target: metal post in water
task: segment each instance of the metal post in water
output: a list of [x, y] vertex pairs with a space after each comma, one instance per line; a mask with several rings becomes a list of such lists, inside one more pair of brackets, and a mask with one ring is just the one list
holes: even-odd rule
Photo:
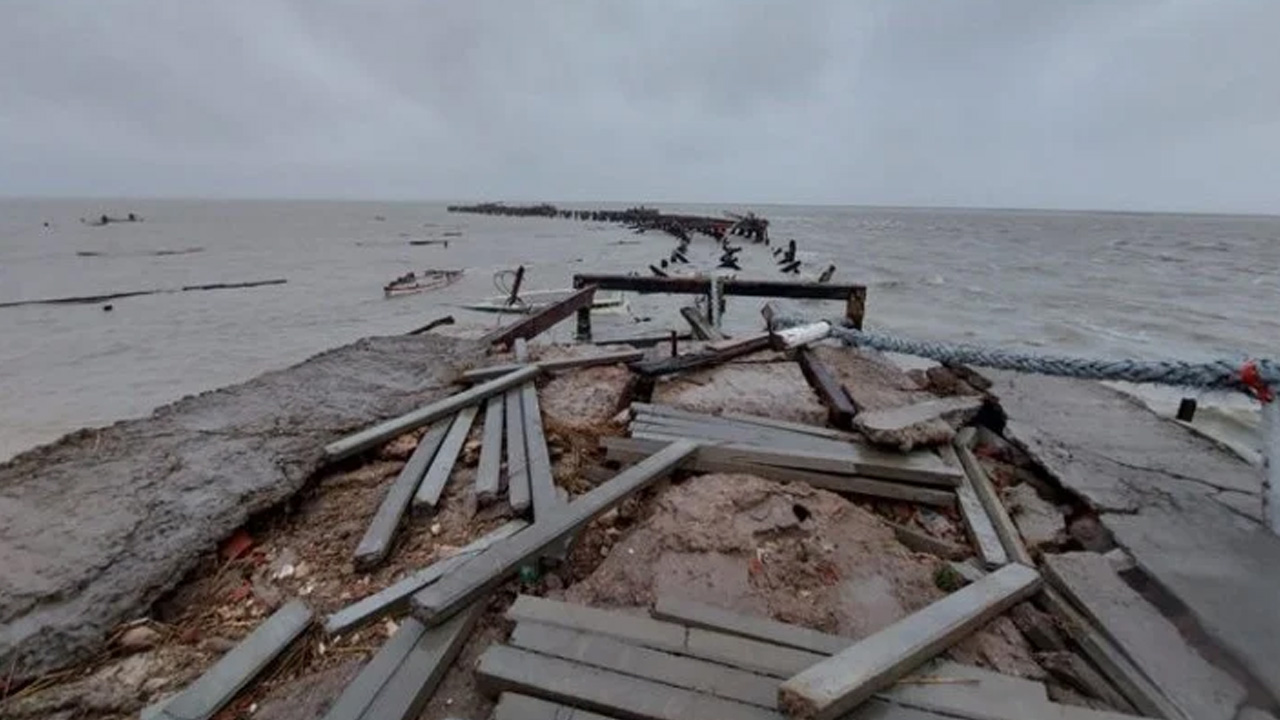
[[1264, 475], [1262, 489], [1262, 517], [1264, 525], [1274, 534], [1280, 535], [1280, 400], [1273, 399], [1269, 401], [1263, 401], [1261, 408], [1264, 451]]

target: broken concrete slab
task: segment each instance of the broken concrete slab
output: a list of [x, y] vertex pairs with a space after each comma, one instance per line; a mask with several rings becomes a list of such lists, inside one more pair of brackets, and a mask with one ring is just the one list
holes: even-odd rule
[[914, 448], [949, 443], [955, 437], [955, 428], [971, 420], [983, 406], [982, 398], [964, 396], [928, 400], [901, 407], [863, 412], [854, 419], [854, 427], [874, 444], [898, 448], [905, 452]]
[[705, 413], [732, 412], [771, 417], [822, 426], [827, 416], [826, 409], [809, 387], [797, 365], [788, 361], [779, 363], [729, 364], [658, 381], [652, 394], [654, 403]]
[[1183, 639], [1176, 627], [1119, 577], [1105, 558], [1095, 553], [1074, 552], [1045, 556], [1045, 570], [1050, 581], [1108, 634], [1152, 682], [1189, 718], [1208, 720], [1231, 720], [1246, 694], [1245, 689], [1227, 674], [1209, 663]]
[[924, 662], [944, 650], [983, 623], [1035, 592], [1041, 584], [1036, 570], [1017, 564], [1010, 564], [849, 647], [840, 653], [817, 664], [790, 678], [779, 687], [779, 705], [789, 716], [808, 719], [827, 720], [840, 717]]
[[0, 467], [0, 639], [0, 663], [18, 682], [93, 655], [116, 625], [137, 616], [178, 583], [213, 546], [254, 515], [292, 496], [322, 464], [322, 446], [346, 432], [416, 408], [450, 392], [451, 367], [479, 356], [479, 349], [472, 343], [430, 335], [369, 339], [317, 356], [298, 365], [238, 385], [183, 399], [144, 418], [75, 433], [55, 443], [21, 454]]
[[1041, 498], [1035, 489], [1029, 483], [1021, 483], [1005, 490], [1004, 495], [1007, 505], [1011, 506], [1011, 517], [1027, 547], [1035, 550], [1060, 544], [1066, 532], [1066, 525], [1064, 516], [1053, 504]]

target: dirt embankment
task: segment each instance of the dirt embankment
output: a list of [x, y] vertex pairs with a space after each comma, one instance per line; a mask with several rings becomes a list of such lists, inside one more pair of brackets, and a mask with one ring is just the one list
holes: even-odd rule
[[319, 467], [323, 445], [346, 433], [448, 393], [455, 368], [478, 359], [480, 350], [471, 342], [428, 336], [366, 339], [242, 384], [190, 397], [156, 410], [150, 417], [74, 433], [55, 443], [27, 452], [0, 466], [0, 632], [0, 667], [13, 683], [92, 656], [113, 628], [142, 612], [183, 578], [200, 557], [254, 514], [291, 497]]

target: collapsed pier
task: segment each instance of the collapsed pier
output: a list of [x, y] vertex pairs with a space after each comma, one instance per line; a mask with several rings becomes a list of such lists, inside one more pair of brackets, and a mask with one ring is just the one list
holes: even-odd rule
[[741, 215], [731, 215], [727, 218], [665, 213], [655, 209], [641, 206], [620, 210], [604, 210], [562, 209], [550, 204], [524, 205], [507, 205], [503, 203], [491, 202], [471, 205], [450, 205], [447, 210], [453, 212], [527, 218], [532, 217], [571, 219], [584, 221], [617, 223], [640, 232], [651, 230], [665, 232], [682, 240], [688, 240], [691, 234], [701, 234], [720, 240], [730, 235], [743, 237], [767, 244], [769, 240], [769, 221], [752, 213]]
[[[211, 717], [221, 713], [283, 718], [862, 718], [991, 720], [1263, 717], [1278, 701], [1274, 569], [1280, 546], [1241, 510], [1260, 488], [1252, 469], [1191, 433], [1160, 420], [1099, 385], [935, 366], [909, 371], [879, 353], [834, 345], [818, 327], [778, 331], [766, 302], [757, 332], [728, 338], [706, 311], [681, 314], [699, 341], [634, 348], [590, 344], [590, 309], [596, 289], [703, 295], [709, 300], [806, 296], [838, 302], [848, 324], [863, 323], [865, 287], [775, 283], [729, 288], [697, 280], [578, 276], [574, 295], [477, 339], [425, 335], [365, 341], [242, 386], [182, 401], [147, 419], [80, 434], [0, 467], [0, 490], [30, 506], [56, 501], [65, 520], [103, 516], [101, 524], [47, 522], [6, 510], [5, 558], [28, 548], [51, 548], [31, 576], [4, 588], [0, 664], [11, 668], [6, 717]], [[537, 345], [541, 332], [576, 316], [579, 344]], [[83, 555], [68, 559], [58, 542], [70, 525]], [[104, 510], [76, 493], [125, 498]], [[108, 552], [91, 548], [103, 532], [119, 540]]]

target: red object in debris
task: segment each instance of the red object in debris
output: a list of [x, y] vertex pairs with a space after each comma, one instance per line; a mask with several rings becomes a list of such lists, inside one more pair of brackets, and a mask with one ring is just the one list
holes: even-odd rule
[[764, 572], [764, 566], [760, 559], [756, 557], [751, 557], [748, 562], [748, 570], [750, 575], [758, 575]]
[[252, 593], [252, 586], [246, 582], [232, 589], [229, 593], [229, 599], [234, 602], [239, 602], [248, 598]]
[[223, 542], [220, 548], [219, 554], [224, 562], [229, 562], [245, 555], [254, 545], [254, 541], [250, 535], [241, 528]]

